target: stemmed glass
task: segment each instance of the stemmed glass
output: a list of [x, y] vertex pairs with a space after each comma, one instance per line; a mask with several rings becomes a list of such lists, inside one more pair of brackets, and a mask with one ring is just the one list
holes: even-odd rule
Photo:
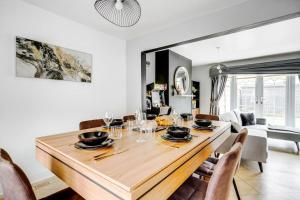
[[178, 117], [179, 119], [179, 115], [174, 109], [171, 114], [172, 119], [173, 119], [175, 127], [177, 125]]
[[112, 123], [113, 119], [113, 114], [111, 114], [107, 112], [106, 112], [103, 120], [104, 120], [105, 123], [107, 128], [110, 128], [110, 124]]

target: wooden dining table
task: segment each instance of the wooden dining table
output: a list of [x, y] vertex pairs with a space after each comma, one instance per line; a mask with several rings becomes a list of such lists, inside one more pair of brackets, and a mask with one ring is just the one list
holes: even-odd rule
[[[75, 148], [74, 145], [78, 140], [78, 134], [89, 131], [108, 131], [102, 127], [40, 137], [36, 139], [36, 158], [46, 167], [69, 186], [84, 198], [88, 200], [104, 200], [123, 199], [127, 200], [140, 199], [159, 200], [166, 199], [204, 162], [230, 135], [230, 123], [217, 121], [212, 122], [217, 127], [213, 130], [197, 130], [192, 128], [193, 121], [183, 122], [183, 126], [191, 128], [192, 141], [186, 142], [174, 142], [163, 140], [160, 135], [167, 133], [165, 129], [154, 134], [148, 134], [145, 142], [141, 143], [135, 142], [140, 133], [123, 129], [123, 137], [117, 141], [110, 147], [93, 150], [84, 150]], [[93, 158], [104, 153], [110, 154], [116, 152], [120, 153], [97, 160]]]

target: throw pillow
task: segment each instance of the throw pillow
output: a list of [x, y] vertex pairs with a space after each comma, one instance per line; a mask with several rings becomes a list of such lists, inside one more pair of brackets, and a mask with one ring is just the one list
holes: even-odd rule
[[242, 126], [256, 125], [255, 124], [255, 118], [254, 113], [241, 113]]
[[234, 133], [239, 133], [241, 131], [242, 127], [239, 123], [235, 122], [231, 122], [231, 131]]

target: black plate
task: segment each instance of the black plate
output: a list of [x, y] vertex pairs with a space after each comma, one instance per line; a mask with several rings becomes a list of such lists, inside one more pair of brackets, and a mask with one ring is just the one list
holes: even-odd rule
[[194, 129], [201, 130], [213, 130], [217, 127], [213, 125], [211, 125], [207, 127], [205, 127], [199, 126], [195, 124], [192, 126]]
[[188, 134], [187, 136], [183, 138], [179, 138], [173, 137], [167, 133], [162, 135], [161, 136], [162, 139], [174, 142], [184, 142], [191, 141], [192, 139], [192, 135]]
[[81, 142], [78, 142], [74, 144], [75, 148], [80, 149], [89, 149], [91, 150], [105, 147], [109, 147], [113, 145], [114, 144], [114, 140], [109, 138], [101, 144], [97, 145], [93, 145], [91, 146]]
[[176, 138], [183, 138], [189, 134], [190, 133], [190, 129], [186, 127], [172, 126], [173, 127], [169, 127], [167, 131], [168, 134]]

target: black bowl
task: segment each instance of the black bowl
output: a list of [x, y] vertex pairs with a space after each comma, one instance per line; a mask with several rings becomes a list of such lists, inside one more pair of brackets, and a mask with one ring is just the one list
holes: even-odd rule
[[182, 118], [182, 119], [186, 121], [191, 120], [193, 119], [193, 115], [190, 113], [182, 113], [180, 114]]
[[198, 119], [199, 120], [195, 120], [195, 124], [201, 127], [207, 127], [213, 124], [212, 123], [210, 120], [206, 120]]
[[157, 116], [158, 115], [152, 114], [147, 114], [147, 120], [154, 120]]
[[123, 124], [123, 120], [121, 119], [115, 119], [111, 122], [110, 126], [121, 126]]
[[186, 127], [172, 126], [173, 127], [169, 127], [167, 131], [167, 133], [173, 137], [178, 138], [183, 138], [187, 136], [188, 134], [189, 136], [190, 130], [190, 129]]
[[105, 141], [108, 137], [108, 133], [106, 132], [100, 132], [96, 131], [94, 132], [88, 132], [82, 133], [78, 135], [79, 141], [85, 144], [90, 145], [98, 145]]

